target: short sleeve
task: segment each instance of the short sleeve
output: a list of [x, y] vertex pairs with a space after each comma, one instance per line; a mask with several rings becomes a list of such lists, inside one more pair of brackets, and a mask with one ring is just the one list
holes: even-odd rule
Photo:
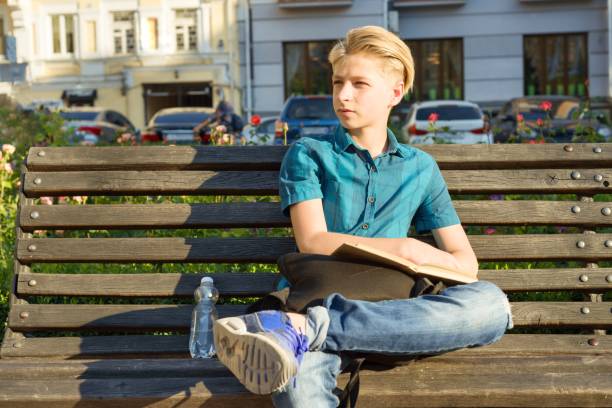
[[423, 200], [417, 210], [413, 220], [417, 233], [424, 233], [439, 228], [459, 224], [460, 220], [455, 210], [445, 181], [436, 162], [432, 158], [431, 176], [427, 185]]
[[281, 211], [287, 216], [289, 216], [289, 207], [293, 204], [303, 201], [323, 197], [319, 176], [320, 175], [318, 161], [310, 148], [301, 141], [297, 141], [291, 145], [282, 161], [279, 179], [279, 192], [281, 200]]

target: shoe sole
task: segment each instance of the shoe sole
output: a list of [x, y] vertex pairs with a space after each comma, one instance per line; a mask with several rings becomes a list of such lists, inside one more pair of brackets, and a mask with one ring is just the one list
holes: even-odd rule
[[214, 324], [214, 340], [217, 357], [236, 377], [250, 392], [257, 394], [269, 394], [285, 386], [297, 371], [296, 365], [289, 357], [286, 350], [275, 341], [261, 334], [247, 332], [245, 323], [242, 319], [234, 317], [217, 320]]

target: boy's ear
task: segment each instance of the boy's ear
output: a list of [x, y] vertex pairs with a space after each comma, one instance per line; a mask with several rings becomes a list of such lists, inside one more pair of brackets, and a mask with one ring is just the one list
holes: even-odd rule
[[393, 106], [397, 105], [402, 99], [404, 94], [404, 85], [403, 81], [397, 81], [393, 89], [393, 103], [392, 101]]

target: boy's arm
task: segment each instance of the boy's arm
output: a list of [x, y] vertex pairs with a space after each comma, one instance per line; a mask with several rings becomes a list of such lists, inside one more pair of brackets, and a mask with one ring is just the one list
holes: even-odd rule
[[433, 230], [434, 238], [442, 250], [412, 238], [371, 238], [338, 233], [328, 232], [323, 210], [321, 199], [313, 199], [296, 203], [290, 207], [290, 211], [293, 230], [297, 245], [301, 252], [329, 255], [345, 242], [363, 243], [376, 248], [395, 254], [418, 264], [430, 263], [471, 272], [470, 276], [476, 276], [478, 268], [476, 258], [461, 226], [457, 225]]

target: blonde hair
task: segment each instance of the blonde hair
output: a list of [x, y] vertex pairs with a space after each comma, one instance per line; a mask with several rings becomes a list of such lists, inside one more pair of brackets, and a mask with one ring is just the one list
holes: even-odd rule
[[334, 45], [328, 56], [328, 60], [331, 64], [332, 68], [346, 56], [361, 53], [366, 53], [370, 55], [378, 57], [384, 60], [383, 70], [388, 70], [402, 78], [404, 83], [404, 95], [413, 87], [415, 71], [413, 59], [410, 49], [399, 37], [383, 28], [378, 26], [363, 26], [352, 29], [348, 31], [345, 38]]

